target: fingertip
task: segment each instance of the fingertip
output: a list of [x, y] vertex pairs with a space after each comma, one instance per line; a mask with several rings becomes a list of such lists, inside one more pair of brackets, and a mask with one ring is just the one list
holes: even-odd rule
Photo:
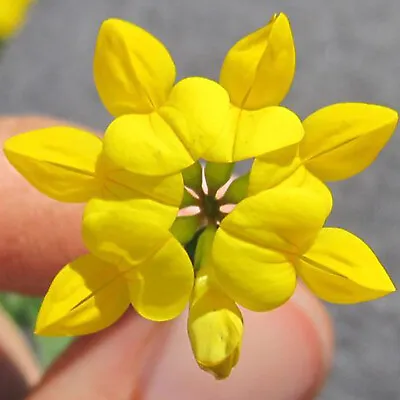
[[194, 360], [186, 334], [184, 319], [179, 320], [173, 327], [163, 354], [155, 368], [153, 378], [145, 397], [151, 400], [159, 398], [167, 392], [169, 398], [180, 398], [232, 400], [245, 398], [258, 399], [266, 398], [283, 400], [310, 399], [319, 391], [324, 380], [330, 363], [331, 341], [331, 334], [329, 321], [322, 306], [312, 299], [302, 298], [308, 294], [300, 293], [293, 299], [275, 311], [263, 314], [244, 311], [245, 331], [241, 355], [238, 365], [227, 380], [217, 382], [210, 376], [199, 370]]
[[[327, 361], [325, 357], [321, 337], [329, 332], [329, 325], [325, 326], [323, 308], [306, 293], [301, 293], [277, 310], [263, 314], [244, 311], [245, 333], [240, 362], [227, 380], [219, 381], [199, 369], [193, 357], [186, 331], [186, 314], [171, 323], [154, 323], [144, 320], [131, 312], [114, 326], [98, 334], [78, 340], [54, 366], [32, 398], [50, 398], [55, 393], [62, 393], [65, 399], [72, 395], [79, 398], [96, 399], [100, 393], [114, 399], [120, 394], [148, 400], [169, 399], [240, 400], [244, 398], [258, 399], [295, 400], [312, 399], [317, 394], [325, 377]], [[314, 313], [321, 313], [317, 318]], [[69, 385], [74, 380], [74, 386]]]
[[98, 333], [77, 339], [51, 367], [30, 398], [44, 400], [57, 398], [58, 400], [77, 399], [93, 400], [101, 398], [108, 399], [130, 398], [135, 399], [142, 399], [141, 395], [145, 389], [148, 378], [157, 362], [165, 342], [165, 338], [168, 334], [168, 324], [150, 322], [137, 315], [133, 310], [129, 310], [116, 324]]
[[48, 116], [32, 115], [14, 116], [11, 115], [7, 116], [0, 116], [0, 142], [1, 142], [11, 136], [31, 130], [39, 129], [61, 124], [66, 122]]
[[332, 364], [334, 348], [334, 331], [333, 322], [323, 304], [301, 283], [299, 283], [294, 295], [290, 301], [303, 312], [309, 319], [319, 338], [320, 342], [323, 359], [323, 363], [324, 367], [322, 371], [323, 376], [326, 376], [330, 369]]

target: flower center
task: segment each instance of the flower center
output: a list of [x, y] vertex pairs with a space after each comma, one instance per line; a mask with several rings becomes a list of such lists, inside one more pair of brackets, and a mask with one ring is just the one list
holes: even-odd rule
[[220, 221], [221, 217], [220, 207], [221, 205], [219, 201], [214, 195], [204, 194], [203, 198], [201, 199], [200, 200], [200, 207], [202, 214], [203, 212], [204, 219], [205, 217], [208, 223], [209, 224], [215, 224], [215, 225]]
[[178, 216], [170, 230], [178, 240], [183, 244], [193, 263], [194, 270], [197, 271], [199, 267], [199, 261], [198, 256], [196, 261], [195, 253], [202, 254], [202, 251], [198, 251], [198, 246], [202, 247], [210, 232], [215, 232], [219, 227], [221, 222], [233, 209], [237, 204], [247, 196], [248, 178], [248, 174], [235, 178], [232, 176], [233, 164], [219, 164], [207, 163], [204, 168], [200, 163], [196, 164], [183, 171], [183, 175], [185, 187], [184, 194]]
[[197, 164], [184, 171], [183, 176], [184, 176], [185, 190], [183, 199], [178, 216], [198, 216], [200, 228], [204, 227], [208, 225], [218, 226], [224, 217], [232, 211], [235, 205], [241, 201], [247, 194], [248, 178], [248, 174], [235, 178], [232, 176], [233, 164], [217, 164], [207, 163], [204, 168], [199, 162]]

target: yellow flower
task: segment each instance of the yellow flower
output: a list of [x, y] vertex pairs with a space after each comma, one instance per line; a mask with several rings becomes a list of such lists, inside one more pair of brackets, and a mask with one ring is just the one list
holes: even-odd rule
[[[95, 81], [102, 101], [111, 114], [118, 117], [107, 129], [105, 137], [105, 152], [116, 164], [137, 173], [151, 175], [162, 175], [179, 171], [191, 165], [200, 158], [216, 162], [232, 162], [255, 156], [297, 143], [303, 138], [303, 130], [298, 117], [286, 108], [269, 106], [268, 102], [249, 102], [244, 98], [240, 100], [231, 93], [236, 89], [226, 85], [227, 92], [214, 82], [203, 78], [195, 77], [184, 79], [173, 86], [176, 74], [175, 67], [167, 49], [155, 38], [137, 26], [118, 20], [108, 20], [103, 25], [99, 34], [94, 63]], [[233, 82], [235, 76], [225, 77], [224, 71], [231, 69], [227, 61], [227, 66], [222, 70], [221, 81]], [[260, 97], [249, 88], [247, 97]], [[131, 156], [132, 148], [139, 154], [136, 158]], [[231, 97], [230, 105], [228, 93]]]
[[323, 195], [323, 184], [308, 173], [309, 184], [298, 187], [280, 187], [263, 191], [240, 202], [228, 216], [222, 220], [216, 235], [212, 252], [212, 264], [217, 278], [226, 293], [239, 304], [254, 311], [266, 311], [276, 308], [288, 300], [292, 295], [296, 286], [297, 276], [300, 276], [313, 292], [322, 299], [336, 303], [354, 303], [375, 299], [390, 293], [396, 290], [386, 272], [372, 251], [359, 239], [348, 232], [338, 228], [322, 228], [330, 212], [331, 204], [329, 194]]
[[[303, 121], [304, 137], [298, 146], [287, 146], [276, 151], [259, 153], [252, 169], [248, 192], [251, 195], [280, 184], [288, 178], [295, 179], [302, 176], [304, 167], [323, 181], [335, 181], [348, 178], [362, 171], [372, 163], [393, 134], [398, 121], [398, 113], [392, 109], [378, 105], [359, 103], [340, 103], [325, 107], [313, 113]], [[292, 34], [287, 17], [282, 13], [274, 16], [268, 25], [243, 38], [231, 48], [225, 60], [221, 73], [221, 83], [228, 91], [232, 98], [239, 98], [250, 91], [250, 96], [246, 98], [249, 104], [254, 106], [261, 104], [276, 106], [282, 101], [289, 90], [294, 77], [295, 67], [295, 48]], [[280, 140], [286, 140], [280, 136]]]
[[295, 71], [295, 51], [289, 24], [287, 17], [283, 13], [274, 16], [268, 25], [249, 36], [242, 39], [229, 50], [223, 63], [220, 74], [220, 84], [229, 92], [231, 103], [230, 112], [224, 129], [217, 141], [215, 146], [209, 148], [203, 156], [205, 160], [219, 163], [234, 162], [257, 156], [298, 143], [303, 138], [303, 131], [296, 115], [287, 109], [278, 105], [289, 89]]
[[148, 175], [166, 175], [182, 170], [204, 156], [205, 151], [214, 145], [215, 139], [224, 126], [229, 108], [229, 97], [225, 90], [215, 82], [201, 77], [186, 78], [174, 85], [176, 77], [176, 69], [168, 50], [154, 37], [139, 27], [124, 21], [111, 19], [104, 22], [99, 33], [94, 60], [94, 72], [95, 82], [102, 102], [112, 115], [116, 117], [107, 130], [105, 137], [105, 152], [115, 164], [139, 174]]
[[249, 194], [255, 194], [261, 191], [282, 184], [289, 185], [307, 170], [324, 182], [335, 181], [350, 178], [367, 168], [376, 158], [395, 130], [398, 120], [398, 113], [392, 109], [378, 105], [358, 103], [338, 103], [321, 109], [312, 114], [303, 121], [305, 136], [298, 146], [293, 146], [270, 153], [257, 158], [252, 169], [248, 191]]
[[[240, 197], [230, 214], [224, 211], [226, 206], [231, 206], [237, 190], [247, 186], [242, 183], [235, 185], [241, 178], [233, 182], [224, 195], [197, 190], [194, 202], [200, 208], [200, 214], [178, 217], [173, 227], [178, 230], [185, 243], [195, 235], [187, 247], [190, 251], [192, 242], [196, 243], [194, 266], [196, 273], [195, 285], [190, 302], [188, 332], [196, 360], [200, 367], [221, 379], [227, 377], [238, 361], [243, 333], [243, 320], [236, 303], [252, 311], [267, 311], [279, 307], [291, 297], [296, 287], [298, 276], [320, 298], [335, 303], [354, 303], [376, 299], [396, 290], [382, 265], [369, 247], [358, 238], [345, 230], [337, 228], [323, 228], [332, 207], [332, 198], [329, 190], [321, 181], [305, 169], [299, 169], [294, 178], [281, 185], [244, 198]], [[210, 168], [206, 165], [204, 176], [207, 181], [216, 182], [217, 165]], [[221, 176], [220, 185], [225, 183], [226, 175], [221, 172]], [[196, 239], [196, 221], [201, 233]], [[226, 166], [220, 165], [221, 171], [226, 171]]]
[[28, 9], [32, 2], [32, 0], [0, 0], [0, 39], [7, 39], [17, 31], [23, 24], [25, 20]]
[[42, 304], [37, 321], [36, 332], [43, 335], [80, 335], [95, 332], [114, 323], [128, 308], [131, 303], [137, 312], [145, 318], [157, 321], [169, 320], [179, 315], [186, 306], [193, 286], [193, 267], [186, 252], [168, 230], [160, 228], [158, 224], [129, 209], [122, 209], [89, 214], [83, 221], [83, 237], [86, 245], [91, 253], [80, 257], [63, 268], [57, 275], [51, 285]]
[[[296, 284], [296, 276], [300, 275], [305, 282], [317, 295], [326, 300], [341, 303], [352, 303], [373, 299], [393, 291], [394, 287], [383, 268], [373, 253], [362, 241], [346, 231], [332, 228], [321, 229], [330, 211], [328, 196], [324, 195], [324, 186], [317, 180], [337, 180], [352, 176], [370, 165], [391, 136], [397, 124], [397, 113], [387, 107], [354, 103], [345, 103], [323, 108], [303, 121], [305, 136], [299, 145], [288, 146], [266, 154], [261, 154], [254, 163], [249, 176], [248, 198], [242, 201], [221, 223], [216, 235], [212, 253], [212, 260], [215, 273], [226, 293], [239, 304], [253, 310], [261, 311], [275, 308], [291, 297]], [[228, 53], [221, 72], [221, 83], [229, 92], [234, 102], [243, 99], [253, 107], [279, 105], [289, 89], [294, 76], [295, 54], [290, 26], [284, 14], [273, 17], [267, 26], [240, 40]], [[225, 201], [229, 200], [236, 192], [227, 190]]]
[[223, 379], [228, 377], [239, 359], [243, 333], [243, 319], [240, 311], [234, 301], [226, 295], [216, 279], [209, 260], [214, 239], [217, 228], [211, 225], [206, 228], [199, 238], [196, 248], [194, 267], [199, 270], [195, 282], [190, 302], [188, 322], [188, 332], [193, 352], [198, 365], [204, 370], [211, 373], [218, 379]]
[[[344, 179], [353, 176], [370, 165], [390, 138], [397, 124], [397, 112], [386, 107], [357, 103], [345, 103], [323, 108], [303, 121], [304, 137], [301, 143], [278, 147], [274, 151], [272, 146], [252, 155], [257, 156], [249, 175], [242, 176], [233, 181], [222, 198], [214, 198], [217, 189], [227, 181], [233, 165], [206, 163], [205, 176], [208, 186], [208, 193], [202, 193], [199, 184], [193, 185], [193, 169], [184, 172], [186, 185], [196, 191], [205, 215], [212, 210], [206, 221], [218, 225], [207, 262], [198, 268], [189, 317], [189, 334], [196, 359], [200, 366], [219, 377], [226, 377], [237, 361], [241, 338], [240, 312], [236, 312], [235, 302], [246, 308], [257, 311], [271, 310], [286, 302], [294, 292], [298, 276], [320, 298], [335, 303], [354, 303], [375, 299], [393, 292], [395, 288], [385, 270], [370, 248], [360, 239], [341, 228], [323, 228], [332, 206], [330, 193], [321, 181]], [[294, 74], [295, 56], [291, 30], [286, 16], [278, 14], [267, 26], [240, 40], [228, 53], [221, 72], [221, 83], [230, 94], [233, 109], [240, 104], [250, 110], [263, 108], [267, 110], [279, 104], [289, 90]], [[194, 216], [177, 218], [174, 227], [186, 225], [188, 236], [192, 235]], [[221, 211], [221, 205], [238, 204], [228, 216]], [[285, 141], [286, 130], [282, 129], [272, 139]], [[212, 161], [229, 162], [237, 160], [228, 156], [224, 159], [209, 157]], [[225, 132], [226, 136], [218, 144], [227, 143], [230, 150], [229, 133]], [[217, 145], [209, 151], [218, 152]], [[210, 282], [214, 282], [215, 290], [210, 288]]]
[[228, 297], [220, 287], [213, 274], [212, 270], [207, 271], [204, 266], [196, 278], [191, 300], [188, 321], [188, 332], [195, 358], [199, 366], [204, 370], [211, 373], [218, 379], [223, 379], [228, 377], [239, 360], [243, 333], [243, 319], [240, 310], [232, 299]]
[[4, 146], [5, 154], [12, 165], [34, 186], [43, 193], [57, 200], [67, 202], [88, 202], [85, 211], [83, 229], [85, 244], [91, 253], [81, 257], [65, 266], [56, 276], [43, 302], [37, 321], [36, 332], [45, 335], [79, 335], [95, 332], [106, 327], [116, 321], [132, 303], [138, 313], [147, 318], [159, 321], [173, 318], [180, 313], [187, 304], [193, 284], [193, 270], [190, 260], [184, 250], [168, 230], [176, 217], [183, 193], [183, 180], [180, 173], [164, 177], [139, 176], [116, 166], [104, 155], [102, 140], [95, 135], [73, 127], [53, 127], [21, 134], [7, 140]]
[[[204, 78], [188, 78], [175, 84], [175, 67], [169, 53], [159, 41], [137, 26], [116, 19], [105, 21], [100, 31], [94, 59], [95, 83], [104, 105], [116, 118], [107, 129], [104, 142], [93, 135], [74, 128], [60, 127], [23, 134], [6, 142], [5, 151], [10, 162], [40, 191], [60, 201], [89, 201], [83, 221], [83, 238], [90, 253], [64, 267], [54, 280], [42, 306], [36, 330], [44, 334], [84, 334], [104, 328], [118, 319], [131, 303], [143, 317], [159, 321], [174, 318], [189, 303], [188, 333], [198, 366], [220, 378], [227, 378], [239, 359], [244, 326], [238, 305], [256, 311], [268, 311], [280, 306], [292, 296], [299, 276], [319, 298], [336, 303], [354, 303], [378, 298], [394, 291], [394, 286], [382, 265], [369, 247], [354, 235], [340, 228], [325, 228], [324, 224], [332, 209], [332, 194], [322, 181], [345, 179], [369, 166], [389, 139], [397, 123], [397, 113], [385, 107], [355, 103], [338, 104], [319, 110], [301, 122], [295, 114], [279, 105], [290, 88], [295, 68], [295, 49], [288, 19], [283, 13], [273, 17], [267, 26], [240, 40], [228, 53], [222, 67], [219, 85]], [[234, 162], [255, 157], [250, 173], [231, 181]], [[207, 162], [204, 169], [199, 162], [200, 157]]]

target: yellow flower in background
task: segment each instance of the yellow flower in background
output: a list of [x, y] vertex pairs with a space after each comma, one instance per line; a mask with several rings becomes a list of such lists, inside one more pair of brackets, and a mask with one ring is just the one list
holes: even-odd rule
[[108, 326], [120, 318], [131, 303], [139, 314], [148, 319], [156, 321], [164, 321], [174, 318], [181, 313], [186, 306], [193, 286], [193, 270], [191, 262], [186, 252], [168, 230], [160, 228], [158, 224], [129, 209], [122, 209], [105, 212], [92, 213], [83, 220], [83, 238], [90, 253], [80, 257], [63, 268], [54, 279], [43, 301], [36, 324], [36, 332], [43, 335], [80, 335], [95, 332]]
[[11, 36], [22, 26], [25, 21], [27, 12], [33, 0], [0, 0], [0, 40], [8, 39]]

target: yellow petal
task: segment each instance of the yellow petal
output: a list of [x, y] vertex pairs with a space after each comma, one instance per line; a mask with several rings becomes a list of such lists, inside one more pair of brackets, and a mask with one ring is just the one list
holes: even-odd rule
[[323, 181], [334, 181], [348, 178], [360, 172], [366, 168], [374, 161], [393, 133], [398, 120], [397, 112], [386, 107], [376, 105], [359, 103], [341, 103], [322, 108], [311, 115], [303, 122], [305, 137], [300, 146], [300, 156], [309, 170]]
[[281, 13], [273, 16], [268, 25], [243, 38], [230, 49], [225, 59], [221, 70], [220, 81], [229, 93], [233, 104], [241, 109], [253, 110], [273, 105], [277, 105], [283, 100], [290, 88], [295, 72], [295, 49], [290, 24], [285, 14]]
[[228, 93], [217, 83], [211, 80], [199, 77], [191, 77], [182, 80], [175, 85], [168, 100], [164, 106], [159, 109], [160, 114], [175, 132], [192, 156], [195, 161], [201, 158], [206, 158], [207, 151], [210, 147], [214, 147], [216, 141], [221, 135], [230, 111], [230, 102]]
[[288, 257], [278, 251], [269, 249], [252, 243], [246, 240], [240, 239], [220, 229], [217, 233], [214, 244], [212, 264], [218, 279], [226, 294], [243, 307], [255, 311], [268, 311], [280, 306], [292, 296], [296, 286], [296, 273]]
[[253, 111], [242, 110], [236, 107], [231, 107], [229, 117], [224, 129], [217, 142], [205, 152], [204, 156], [205, 160], [220, 163], [228, 163], [235, 162], [258, 156], [281, 149], [288, 146], [299, 143], [303, 138], [304, 130], [300, 121], [296, 114], [285, 108], [276, 106]]
[[[129, 171], [119, 168], [115, 165], [103, 155], [101, 158], [101, 168], [102, 180], [105, 181], [106, 188], [106, 192], [103, 192], [105, 198], [115, 198], [119, 200], [124, 200], [133, 197], [149, 198], [158, 202], [175, 207], [179, 207], [182, 201], [184, 188], [182, 174], [175, 174], [158, 177], [152, 177], [144, 175], [134, 174]], [[99, 174], [100, 176], [100, 167], [98, 167]]]
[[118, 265], [119, 269], [123, 270], [129, 282], [131, 301], [139, 314], [149, 319], [156, 320], [167, 320], [175, 317], [183, 310], [188, 300], [193, 284], [193, 270], [191, 262], [184, 249], [168, 230], [160, 228], [156, 221], [148, 221], [144, 219], [140, 211], [122, 209], [103, 213], [94, 213], [87, 216], [83, 223], [83, 237], [88, 248], [97, 256], [111, 263]]
[[331, 193], [329, 189], [325, 184], [306, 169], [292, 147], [275, 152], [255, 160], [252, 167], [250, 175], [249, 196], [255, 195], [265, 190], [274, 188], [297, 187], [314, 193], [320, 196], [324, 199], [324, 205], [326, 209], [326, 214], [330, 213], [333, 205], [333, 201]]
[[168, 175], [179, 171], [193, 164], [194, 160], [189, 152], [180, 140], [173, 128], [157, 113], [150, 114], [133, 114], [119, 117], [111, 123], [106, 132], [104, 139], [104, 150], [108, 157], [117, 165], [122, 168], [127, 169], [136, 174], [157, 176]]
[[331, 197], [326, 191], [322, 194], [302, 187], [283, 187], [261, 192], [254, 196], [249, 197], [240, 202], [230, 214], [222, 221], [220, 228], [231, 235], [257, 245], [290, 254], [301, 254], [310, 246], [318, 232], [322, 227], [330, 212]]
[[110, 209], [103, 212], [94, 212], [85, 214], [83, 222], [83, 238], [87, 247], [94, 255], [115, 265], [126, 264], [134, 266], [144, 262], [161, 248], [171, 235], [166, 229], [160, 227], [156, 221], [149, 221], [144, 218], [141, 211], [133, 208], [122, 207], [119, 209]]
[[103, 22], [98, 36], [94, 59], [94, 78], [99, 95], [104, 105], [111, 114], [115, 116], [131, 113], [149, 113], [164, 103], [175, 81], [176, 71], [173, 61], [168, 51], [161, 42], [143, 29], [126, 21], [115, 19], [110, 19]]
[[371, 249], [360, 239], [351, 233], [339, 228], [324, 228], [317, 237], [314, 244], [303, 257], [301, 257], [297, 265], [297, 270], [302, 279], [315, 294], [322, 299], [334, 303], [356, 303], [376, 299], [395, 291], [395, 287], [387, 273]]
[[102, 198], [96, 198], [91, 200], [85, 210], [85, 214], [104, 211], [124, 207], [132, 208], [141, 212], [144, 219], [151, 221], [157, 222], [159, 226], [169, 229], [175, 219], [182, 201], [183, 191], [183, 180], [181, 174], [177, 174], [161, 177], [153, 177], [138, 175], [114, 166], [103, 154], [101, 160], [98, 164], [97, 172], [102, 181]]
[[248, 191], [249, 196], [259, 193], [264, 190], [270, 189], [281, 184], [285, 181], [298, 169], [301, 164], [301, 161], [297, 155], [298, 149], [298, 145], [292, 145], [269, 153], [254, 160], [251, 170]]
[[91, 255], [84, 255], [64, 267], [57, 275], [53, 281], [45, 297], [38, 315], [35, 332], [41, 335], [52, 336], [70, 336], [88, 334], [104, 329], [119, 319], [129, 306], [129, 293], [127, 285], [120, 272], [116, 267], [101, 260]]
[[217, 278], [227, 295], [244, 307], [257, 311], [263, 311], [275, 308], [284, 303], [293, 293], [296, 283], [296, 275], [292, 263], [295, 258], [303, 253], [313, 242], [316, 235], [323, 225], [330, 211], [326, 203], [331, 201], [324, 196], [303, 188], [290, 187], [267, 190], [244, 200], [222, 221], [220, 228], [217, 232], [212, 252], [212, 260]]
[[188, 332], [193, 352], [198, 365], [204, 370], [211, 373], [218, 379], [222, 379], [227, 378], [230, 374], [232, 369], [238, 362], [240, 353], [243, 333], [243, 322], [241, 312], [233, 301], [228, 297], [216, 286], [210, 283], [209, 275], [205, 274], [201, 274], [196, 279], [191, 301], [188, 320]]
[[149, 114], [126, 115], [118, 118], [108, 127], [104, 140], [105, 152], [110, 159], [121, 168], [125, 168], [137, 174], [148, 175], [167, 175], [178, 172], [188, 167], [200, 158], [204, 158], [204, 154], [209, 147], [215, 145], [215, 140], [219, 137], [226, 120], [229, 109], [229, 99], [227, 93], [216, 83], [203, 78], [187, 78], [177, 84], [172, 91], [168, 101], [156, 112]]
[[286, 188], [295, 187], [300, 188], [307, 191], [315, 194], [322, 200], [321, 207], [324, 208], [326, 215], [329, 215], [332, 209], [333, 205], [333, 199], [332, 194], [330, 190], [321, 180], [317, 178], [311, 173], [302, 165], [298, 169], [278, 186], [281, 188]]
[[7, 140], [4, 145], [4, 151], [10, 163], [37, 189], [48, 196], [57, 200], [67, 202], [84, 202], [94, 196], [100, 195], [100, 182], [96, 177], [96, 165], [102, 149], [102, 141], [93, 134], [71, 127], [53, 127], [25, 133], [13, 137]]
[[165, 229], [169, 229], [175, 221], [178, 212], [178, 208], [166, 205], [160, 202], [144, 198], [138, 198], [123, 200], [113, 200], [109, 199], [93, 198], [86, 205], [84, 214], [85, 218], [92, 214], [102, 213], [111, 211], [112, 212], [130, 212], [139, 213], [142, 219], [152, 222]]
[[127, 275], [130, 292], [131, 302], [139, 314], [148, 319], [156, 321], [164, 321], [172, 319], [178, 316], [187, 306], [193, 285], [194, 277], [193, 268], [190, 260], [185, 250], [174, 237], [170, 236], [160, 249], [159, 249], [136, 268], [131, 269]]

